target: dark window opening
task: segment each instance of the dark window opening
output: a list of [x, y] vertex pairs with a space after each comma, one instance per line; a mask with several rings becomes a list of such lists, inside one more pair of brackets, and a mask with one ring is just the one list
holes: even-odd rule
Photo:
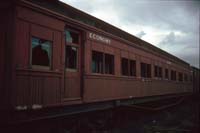
[[146, 65], [143, 63], [141, 63], [141, 77], [146, 77]]
[[187, 82], [188, 81], [188, 77], [187, 74], [184, 74], [184, 81]]
[[171, 71], [171, 80], [176, 81], [176, 71], [172, 70]]
[[155, 77], [163, 78], [162, 77], [162, 68], [158, 66], [154, 66], [154, 73]]
[[165, 79], [169, 79], [169, 76], [168, 69], [165, 69]]
[[190, 75], [190, 82], [194, 81], [193, 80], [192, 75]]
[[79, 34], [75, 32], [67, 30], [65, 31], [66, 37], [66, 41], [71, 43], [78, 44], [79, 44]]
[[151, 64], [147, 64], [147, 77], [150, 78], [151, 78]]
[[52, 42], [47, 40], [41, 39], [36, 37], [32, 37], [32, 65], [46, 66], [50, 66], [51, 62], [51, 52]]
[[183, 81], [183, 74], [181, 73], [177, 74], [179, 75], [179, 81]]
[[132, 60], [130, 60], [130, 76], [136, 76], [136, 61]]
[[78, 54], [77, 50], [78, 51], [76, 47], [70, 46], [66, 46], [66, 51], [65, 56], [66, 54], [65, 59], [65, 67], [71, 69], [77, 69], [77, 52]]
[[114, 56], [109, 54], [105, 54], [105, 73], [108, 74], [114, 74]]
[[102, 52], [92, 51], [92, 72], [95, 73], [103, 73], [103, 53]]
[[158, 66], [154, 66], [154, 76], [157, 77], [158, 77]]
[[159, 67], [159, 75], [158, 75], [161, 79], [162, 77], [162, 69], [163, 68]]
[[122, 58], [121, 61], [121, 69], [122, 75], [128, 76], [129, 74], [128, 61], [128, 59], [124, 58]]
[[151, 64], [141, 63], [141, 77], [147, 78], [151, 78]]

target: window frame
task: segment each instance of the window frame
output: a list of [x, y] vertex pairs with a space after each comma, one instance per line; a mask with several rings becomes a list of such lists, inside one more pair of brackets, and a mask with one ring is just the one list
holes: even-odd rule
[[[104, 74], [109, 75], [115, 75], [115, 67], [114, 62], [115, 64], [115, 58], [113, 54], [105, 53], [103, 53], [103, 70]], [[114, 60], [111, 62], [112, 70], [111, 68], [112, 72], [111, 73], [107, 73], [106, 70], [106, 55], [111, 56], [109, 57], [114, 57], [112, 59]]]
[[[92, 53], [91, 60], [91, 72], [94, 74], [104, 74], [104, 67], [103, 69], [104, 66], [104, 62], [103, 64], [104, 60], [103, 52], [98, 51], [94, 50], [92, 50], [91, 53]], [[101, 72], [93, 72], [92, 64], [93, 66], [92, 62], [93, 64], [93, 54], [94, 52], [102, 54], [102, 68], [101, 66], [102, 70], [99, 71]]]
[[171, 74], [169, 75], [171, 75], [170, 80], [173, 81], [177, 81], [177, 75], [176, 77], [177, 72], [175, 70], [171, 70]]
[[[130, 72], [129, 67], [130, 69], [129, 63], [129, 59], [124, 57], [121, 57], [121, 75], [124, 76], [129, 76], [129, 70]], [[123, 67], [123, 63], [122, 65], [124, 59], [125, 60], [127, 61], [127, 66], [126, 71], [127, 69], [127, 75], [122, 72], [124, 72], [123, 69], [124, 71]]]
[[[91, 57], [91, 72], [92, 74], [107, 75], [111, 75], [109, 76], [113, 75], [111, 76], [115, 75], [115, 55], [113, 54], [103, 52], [95, 50], [91, 50], [91, 54], [92, 52]], [[102, 54], [102, 72], [96, 73], [98, 72], [93, 72], [92, 64], [93, 62], [93, 52], [96, 52]], [[106, 73], [105, 70], [105, 55], [108, 55], [113, 56], [113, 69], [112, 67], [113, 71], [112, 73]]]
[[[79, 46], [72, 44], [74, 45], [69, 44], [71, 45], [65, 45], [65, 70], [71, 72], [78, 72], [79, 68], [79, 63], [78, 65], [79, 61]], [[76, 68], [74, 69], [75, 68], [70, 68], [66, 67], [66, 47], [68, 47], [68, 46], [76, 48], [77, 52], [76, 53], [76, 58], [77, 56], [76, 61]]]
[[182, 72], [178, 72], [178, 80], [179, 82], [183, 82], [183, 73]]
[[[140, 65], [140, 74], [141, 78], [145, 78], [150, 79], [152, 78], [151, 68], [152, 70], [151, 66], [153, 65], [147, 63], [141, 62]], [[142, 63], [144, 66], [144, 75], [143, 77], [142, 70]]]
[[163, 68], [161, 66], [155, 65], [154, 66], [154, 76], [155, 78], [159, 78], [162, 79], [163, 77]]
[[[136, 76], [137, 67], [136, 69], [137, 64], [136, 66], [136, 60], [130, 59], [129, 60], [129, 76], [133, 77], [137, 77]], [[131, 75], [131, 62], [134, 62], [134, 68], [132, 69], [133, 73], [133, 75]]]
[[[78, 31], [70, 28], [66, 28], [64, 32], [65, 32], [65, 42], [66, 44], [75, 45], [80, 45], [81, 43], [81, 33]], [[72, 32], [78, 34], [79, 38], [78, 36], [78, 43], [68, 42], [66, 39], [66, 31]]]
[[184, 73], [184, 82], [188, 82], [188, 74]]
[[165, 68], [165, 77], [164, 75], [165, 79], [169, 80], [169, 69]]
[[[64, 30], [65, 34], [65, 70], [69, 72], [78, 72], [79, 70], [79, 66], [80, 60], [79, 62], [80, 58], [79, 60], [80, 56], [79, 58], [80, 51], [78, 50], [80, 50], [81, 40], [81, 35], [80, 31], [74, 30], [76, 29], [67, 28]], [[76, 65], [76, 69], [71, 68], [67, 68], [66, 65], [66, 47], [68, 46], [75, 47], [77, 50], [77, 56]], [[78, 34], [78, 43], [68, 42], [67, 39], [66, 35], [66, 31], [72, 32]]]
[[[47, 70], [51, 70], [52, 69], [53, 57], [53, 41], [52, 40], [44, 39], [44, 38], [33, 35], [31, 35], [30, 40], [30, 57], [29, 55], [30, 59], [30, 63], [29, 61], [30, 65], [30, 68], [33, 69]], [[50, 44], [50, 49], [51, 51], [50, 52], [51, 54], [49, 58], [49, 66], [35, 65], [32, 64], [33, 59], [33, 55], [31, 54], [33, 54], [32, 47], [32, 40], [33, 38], [40, 39], [47, 41], [48, 41], [52, 44]]]

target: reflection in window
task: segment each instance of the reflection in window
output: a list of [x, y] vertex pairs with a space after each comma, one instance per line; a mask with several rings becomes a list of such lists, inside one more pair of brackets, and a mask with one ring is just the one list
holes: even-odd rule
[[66, 36], [66, 41], [71, 43], [78, 44], [79, 42], [79, 34], [71, 31], [66, 30], [65, 32]]
[[129, 75], [128, 68], [128, 59], [124, 58], [122, 58], [121, 61], [121, 69], [122, 75], [128, 76]]
[[51, 62], [51, 48], [52, 43], [53, 42], [49, 41], [35, 37], [32, 37], [32, 65], [46, 66], [50, 66]]
[[114, 56], [109, 54], [105, 54], [105, 73], [108, 74], [114, 74]]
[[92, 51], [92, 72], [95, 73], [103, 73], [103, 53], [102, 52]]
[[77, 48], [72, 46], [66, 46], [66, 51], [65, 56], [66, 54], [65, 59], [65, 64], [66, 68], [73, 69], [77, 69]]

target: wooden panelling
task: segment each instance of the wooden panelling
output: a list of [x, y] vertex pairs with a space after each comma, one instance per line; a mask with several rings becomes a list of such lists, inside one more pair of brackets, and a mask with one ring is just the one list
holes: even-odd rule
[[53, 60], [53, 70], [60, 71], [63, 69], [62, 64], [62, 47], [61, 49], [62, 45], [62, 34], [63, 36], [62, 32], [54, 31], [53, 38], [53, 54], [52, 52]]
[[53, 31], [48, 28], [43, 27], [45, 26], [34, 25], [36, 24], [31, 24], [31, 36], [39, 37], [40, 38], [51, 41], [53, 40]]
[[128, 51], [121, 50], [121, 57], [129, 59], [129, 55]]
[[[5, 70], [5, 55], [4, 57], [5, 52], [4, 54], [5, 48], [5, 37], [6, 37], [4, 32], [2, 31], [0, 31], [0, 102], [1, 106], [4, 100], [4, 98], [5, 94], [4, 96], [5, 90], [4, 85], [5, 81], [4, 83], [5, 79], [4, 81], [5, 76], [4, 78]], [[0, 109], [2, 108], [4, 107], [0, 107]]]
[[64, 91], [65, 96], [63, 97], [68, 98], [79, 98], [80, 96], [80, 83], [79, 85], [80, 81], [80, 78], [78, 77], [73, 77], [75, 78], [72, 77], [68, 78], [65, 82], [65, 93]]
[[15, 106], [26, 106], [30, 107], [35, 104], [45, 106], [49, 106], [57, 104], [60, 104], [61, 97], [60, 99], [61, 91], [61, 78], [59, 75], [51, 74], [53, 76], [46, 76], [43, 74], [38, 72], [20, 71], [19, 71], [18, 70], [16, 79], [17, 79], [16, 83], [17, 83], [15, 94], [16, 101]]
[[16, 52], [15, 58], [16, 56], [16, 67], [22, 68], [20, 67], [28, 67], [29, 63], [29, 61], [30, 53], [29, 55], [30, 49], [30, 45], [31, 47], [30, 42], [30, 24], [26, 22], [18, 20], [17, 19], [16, 26], [17, 24], [16, 29], [16, 50], [15, 54]]
[[110, 77], [94, 75], [88, 75], [85, 79], [85, 87], [84, 85], [85, 91], [84, 99], [86, 102], [97, 101], [102, 101], [114, 99], [125, 99], [139, 97], [153, 96], [160, 95], [172, 94], [188, 92], [191, 87], [191, 86], [188, 85], [183, 83], [174, 82], [159, 80], [143, 80], [131, 78], [124, 77], [118, 78], [120, 77]]
[[63, 21], [59, 21], [59, 20], [46, 15], [40, 14], [42, 13], [35, 12], [31, 10], [26, 9], [28, 8], [21, 7], [17, 7], [17, 17], [18, 17], [27, 21], [37, 24], [45, 26], [56, 30], [63, 31], [64, 31], [64, 29], [65, 23]]
[[106, 53], [114, 55], [115, 51], [115, 48], [105, 45], [104, 46], [104, 53]]

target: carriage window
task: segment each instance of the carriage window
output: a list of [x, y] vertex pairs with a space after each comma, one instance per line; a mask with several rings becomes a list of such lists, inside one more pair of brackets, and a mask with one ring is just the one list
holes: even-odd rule
[[136, 76], [136, 61], [132, 60], [130, 60], [130, 76]]
[[77, 69], [77, 52], [78, 54], [77, 50], [78, 50], [76, 47], [72, 46], [66, 46], [65, 61], [65, 67], [71, 69]]
[[146, 69], [147, 73], [147, 77], [150, 78], [151, 78], [151, 64], [147, 64], [147, 71]]
[[154, 66], [154, 76], [157, 77], [158, 77], [158, 66]]
[[129, 75], [128, 68], [128, 59], [124, 58], [122, 58], [121, 61], [121, 69], [122, 75], [128, 76]]
[[103, 73], [103, 53], [101, 52], [92, 51], [92, 72], [95, 73]]
[[66, 41], [70, 43], [78, 44], [79, 42], [79, 34], [78, 33], [66, 30], [65, 32], [66, 36]]
[[114, 74], [114, 56], [109, 54], [105, 54], [105, 73], [108, 74]]
[[154, 76], [157, 77], [162, 78], [162, 68], [158, 66], [154, 66]]
[[188, 77], [187, 74], [184, 74], [184, 81], [187, 82], [188, 81]]
[[168, 69], [165, 69], [165, 79], [169, 79]]
[[190, 82], [194, 81], [193, 80], [193, 78], [191, 74], [190, 76]]
[[179, 73], [179, 81], [183, 81], [183, 74], [181, 73]]
[[141, 77], [147, 78], [151, 78], [151, 64], [141, 63]]
[[161, 78], [162, 78], [162, 68], [160, 66], [158, 70], [159, 70], [158, 76]]
[[176, 71], [171, 70], [171, 80], [176, 81]]
[[33, 65], [44, 66], [50, 67], [51, 63], [51, 52], [52, 42], [47, 40], [41, 39], [36, 37], [32, 37], [32, 60], [31, 64]]
[[141, 63], [141, 77], [146, 77], [146, 67], [145, 63]]

